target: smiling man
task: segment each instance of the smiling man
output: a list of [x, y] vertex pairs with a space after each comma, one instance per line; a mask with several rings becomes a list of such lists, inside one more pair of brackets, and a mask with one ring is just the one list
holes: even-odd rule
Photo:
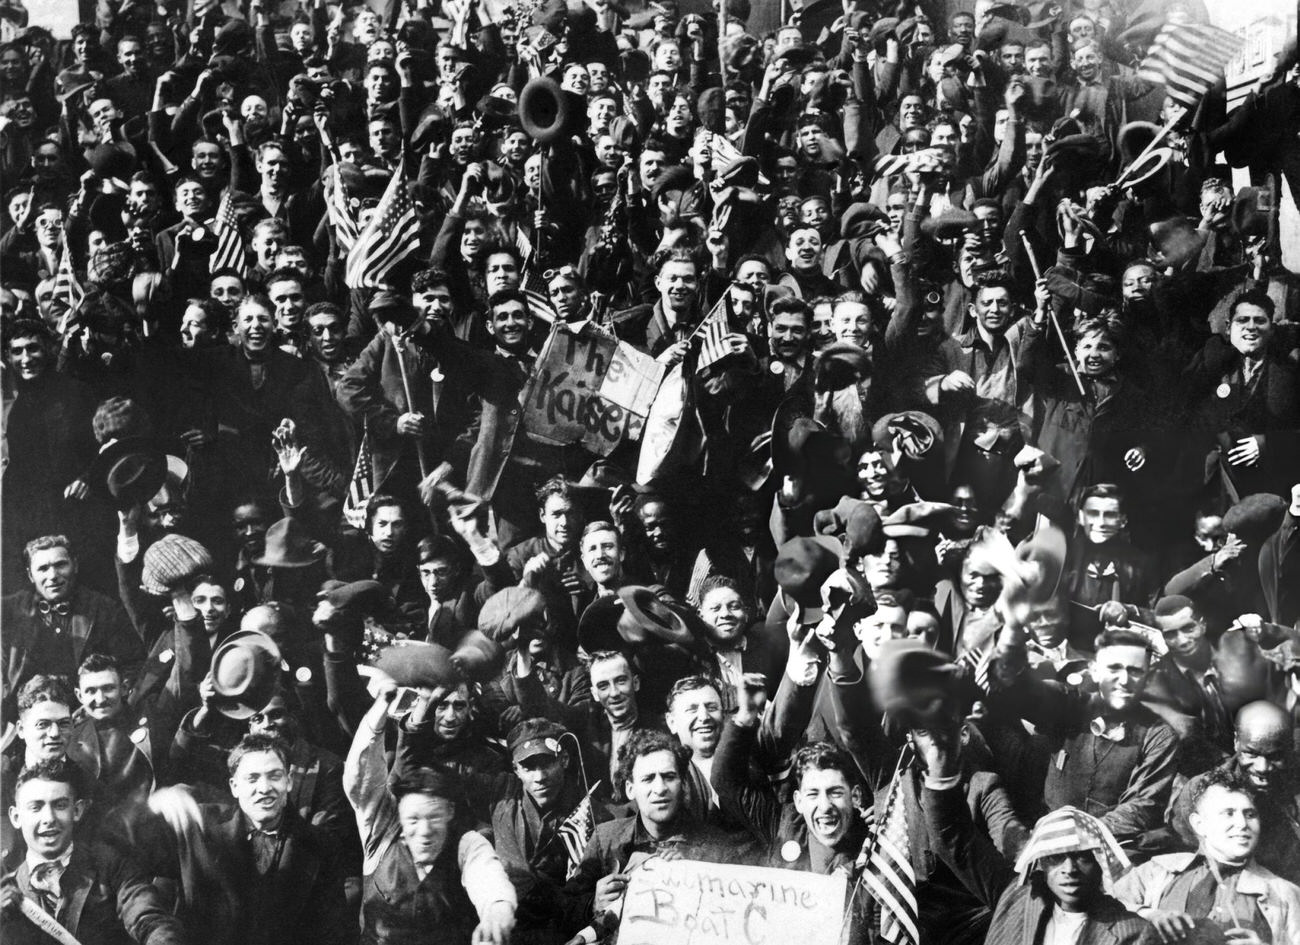
[[25, 945], [51, 941], [48, 935], [17, 913], [23, 898], [40, 907], [83, 943], [133, 942], [143, 945], [181, 945], [192, 940], [143, 870], [117, 847], [95, 842], [77, 830], [89, 803], [85, 775], [69, 762], [45, 761], [26, 768], [17, 778], [13, 803], [7, 811], [10, 824], [23, 835], [27, 852], [15, 875], [0, 890], [5, 941]]
[[714, 756], [721, 737], [724, 718], [723, 703], [718, 684], [705, 676], [690, 676], [677, 680], [669, 692], [665, 719], [668, 729], [690, 753], [690, 766], [687, 770], [686, 802], [694, 816], [702, 820], [720, 809], [719, 799], [710, 782]]
[[1177, 738], [1172, 729], [1141, 702], [1153, 659], [1147, 638], [1134, 630], [1108, 629], [1097, 636], [1091, 674], [1097, 688], [1095, 694], [1038, 678], [1028, 671], [1025, 631], [1009, 622], [1000, 633], [996, 652], [990, 663], [990, 679], [995, 680], [991, 700], [1034, 724], [1052, 751], [1043, 790], [1045, 810], [1070, 805], [1094, 812], [1121, 843], [1161, 824], [1175, 773]]

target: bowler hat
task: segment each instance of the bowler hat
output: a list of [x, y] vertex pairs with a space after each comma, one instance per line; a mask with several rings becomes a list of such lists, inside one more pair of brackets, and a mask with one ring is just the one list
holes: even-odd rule
[[272, 638], [262, 632], [241, 630], [233, 634], [219, 645], [212, 658], [210, 673], [215, 694], [212, 705], [221, 714], [236, 720], [247, 719], [263, 708], [276, 690], [281, 660], [280, 649]]
[[264, 550], [261, 556], [253, 560], [253, 564], [265, 567], [292, 568], [303, 568], [316, 564], [319, 559], [316, 546], [296, 520], [289, 517], [285, 517], [271, 525], [266, 534], [264, 541]]
[[393, 678], [399, 685], [416, 688], [436, 688], [442, 686], [455, 685], [463, 681], [460, 673], [452, 660], [452, 652], [444, 646], [434, 643], [407, 640], [394, 644], [381, 651], [375, 663], [376, 668]]

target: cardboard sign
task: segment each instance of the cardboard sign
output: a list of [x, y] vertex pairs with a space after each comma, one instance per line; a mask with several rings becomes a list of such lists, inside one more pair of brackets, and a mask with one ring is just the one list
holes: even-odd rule
[[623, 438], [638, 440], [644, 425], [644, 417], [602, 396], [602, 386], [614, 363], [619, 341], [612, 335], [587, 323], [577, 334], [563, 329], [551, 332], [537, 360], [525, 391], [523, 425], [528, 433], [544, 441], [560, 445], [580, 444], [600, 456], [608, 456]]
[[625, 895], [618, 938], [619, 945], [830, 945], [840, 942], [847, 883], [843, 875], [826, 876], [799, 871], [652, 858], [633, 871]]
[[643, 418], [649, 415], [651, 406], [665, 375], [665, 367], [648, 355], [620, 340], [615, 350], [612, 362], [601, 384], [599, 392], [603, 398]]

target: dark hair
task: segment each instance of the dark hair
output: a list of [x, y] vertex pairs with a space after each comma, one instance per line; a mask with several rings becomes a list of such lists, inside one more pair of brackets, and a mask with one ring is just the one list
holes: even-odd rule
[[1190, 607], [1195, 614], [1198, 610], [1193, 600], [1183, 595], [1177, 594], [1171, 594], [1159, 598], [1153, 610], [1153, 615], [1158, 618], [1170, 616]]
[[1229, 313], [1229, 321], [1235, 315], [1237, 310], [1241, 305], [1246, 304], [1257, 306], [1268, 313], [1270, 320], [1275, 316], [1275, 304], [1272, 298], [1265, 292], [1259, 289], [1249, 289], [1237, 295], [1231, 305]]
[[304, 277], [298, 269], [291, 267], [281, 267], [272, 271], [266, 278], [264, 282], [264, 287], [269, 294], [270, 285], [285, 281], [292, 281], [297, 282], [300, 286], [304, 285], [305, 281]]
[[134, 400], [123, 396], [115, 396], [107, 399], [100, 403], [92, 418], [92, 432], [97, 442], [102, 445], [109, 440], [134, 436], [149, 436], [152, 432], [152, 425], [150, 419], [142, 406]]
[[756, 261], [762, 263], [768, 271], [770, 276], [774, 269], [769, 259], [759, 254], [747, 254], [736, 261], [732, 268], [732, 275], [733, 279], [743, 265], [747, 263]]
[[573, 501], [575, 497], [573, 484], [562, 475], [558, 475], [546, 480], [535, 492], [535, 497], [539, 510], [544, 508], [546, 501], [553, 496], [558, 496], [567, 500]]
[[800, 298], [787, 297], [776, 300], [769, 309], [768, 321], [772, 322], [780, 315], [796, 314], [802, 317], [806, 325], [811, 325], [812, 319], [812, 308]]
[[450, 536], [440, 535], [427, 537], [420, 540], [417, 546], [417, 564], [422, 565], [438, 559], [448, 559], [457, 569], [462, 566], [463, 554], [459, 545]]
[[111, 655], [99, 653], [92, 653], [83, 659], [77, 670], [77, 677], [89, 674], [110, 671], [117, 673], [120, 681], [122, 677], [121, 667], [117, 659]]
[[488, 298], [488, 310], [490, 314], [499, 306], [509, 302], [518, 302], [522, 304], [531, 318], [532, 310], [527, 296], [520, 289], [506, 288], [495, 292]]
[[23, 768], [15, 780], [14, 787], [15, 796], [22, 786], [32, 781], [39, 780], [69, 785], [76, 800], [87, 798], [88, 792], [85, 775], [79, 766], [65, 757], [57, 760], [43, 761]]
[[651, 729], [635, 730], [619, 750], [617, 777], [621, 783], [630, 782], [636, 759], [661, 751], [669, 752], [674, 758], [679, 776], [684, 776], [690, 756], [689, 750], [668, 733]]
[[511, 243], [497, 240], [488, 244], [482, 251], [482, 258], [486, 261], [490, 256], [504, 254], [510, 256], [518, 268], [522, 269], [523, 263], [522, 255], [519, 248]]
[[281, 739], [275, 736], [260, 734], [246, 734], [230, 751], [227, 758], [227, 766], [230, 776], [234, 775], [240, 762], [248, 754], [258, 752], [270, 752], [276, 754], [283, 764], [287, 772], [290, 765], [290, 754], [288, 745]]
[[616, 659], [623, 659], [627, 665], [632, 676], [635, 677], [639, 676], [638, 670], [629, 656], [625, 652], [614, 650], [598, 650], [590, 655], [588, 665], [588, 674], [590, 674], [590, 668], [598, 663], [601, 663]]
[[374, 516], [380, 508], [391, 507], [397, 507], [402, 510], [404, 517], [409, 518], [409, 513], [405, 502], [393, 494], [380, 492], [373, 495], [367, 503], [366, 510], [365, 528], [368, 535], [372, 526]]
[[678, 679], [671, 688], [666, 698], [665, 708], [671, 711], [676, 698], [683, 693], [694, 691], [705, 688], [711, 688], [720, 695], [722, 690], [718, 681], [712, 677], [701, 675], [692, 675]]
[[810, 743], [800, 748], [795, 755], [793, 761], [794, 784], [799, 785], [804, 774], [811, 770], [832, 770], [841, 772], [848, 786], [852, 787], [856, 784], [857, 774], [855, 764], [840, 748], [831, 742], [822, 740]]
[[193, 297], [186, 300], [186, 307], [194, 306], [203, 311], [209, 328], [219, 335], [224, 335], [229, 329], [229, 319], [224, 307], [214, 299], [208, 298]]
[[304, 320], [308, 321], [315, 316], [324, 314], [329, 315], [336, 316], [346, 321], [346, 314], [342, 307], [332, 302], [322, 301], [313, 304], [306, 309], [304, 313]]
[[1195, 811], [1206, 793], [1213, 787], [1219, 787], [1231, 792], [1243, 794], [1254, 799], [1255, 792], [1244, 778], [1229, 768], [1213, 768], [1198, 779], [1194, 779], [1189, 789], [1190, 810]]
[[76, 555], [73, 544], [66, 535], [57, 534], [41, 536], [27, 542], [23, 550], [23, 560], [25, 568], [30, 568], [32, 558], [35, 553], [60, 547], [66, 550], [70, 558], [76, 561]]
[[745, 595], [739, 583], [732, 577], [722, 574], [712, 574], [702, 582], [697, 595], [698, 599], [702, 604], [710, 592], [719, 589], [728, 589], [734, 591], [744, 599]]
[[47, 346], [52, 345], [55, 340], [54, 332], [43, 322], [32, 318], [18, 318], [4, 325], [3, 336], [3, 342], [6, 349], [14, 341], [25, 338], [36, 338]]
[[413, 295], [439, 286], [448, 287], [450, 283], [449, 274], [443, 268], [434, 266], [421, 270], [412, 276], [410, 289]]
[[1098, 483], [1084, 489], [1079, 495], [1077, 508], [1082, 510], [1087, 500], [1094, 498], [1113, 499], [1119, 503], [1121, 513], [1125, 512], [1125, 503], [1122, 491], [1119, 486], [1113, 483]]
[[992, 270], [976, 274], [975, 278], [976, 292], [975, 298], [978, 300], [980, 292], [986, 289], [1003, 289], [1010, 293], [1015, 293], [1014, 285], [1006, 274], [1000, 270]]
[[64, 705], [71, 710], [77, 703], [62, 676], [38, 674], [29, 679], [19, 690], [16, 697], [16, 706], [20, 715], [35, 705], [42, 702], [52, 702]]

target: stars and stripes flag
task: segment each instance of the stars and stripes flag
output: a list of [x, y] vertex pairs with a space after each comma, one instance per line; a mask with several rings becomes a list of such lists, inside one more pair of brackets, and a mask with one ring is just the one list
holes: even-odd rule
[[348, 254], [345, 272], [345, 284], [350, 288], [380, 287], [388, 273], [398, 264], [419, 250], [418, 222], [414, 204], [407, 191], [405, 175], [405, 162], [403, 158], [384, 193], [373, 217], [360, 234]]
[[217, 241], [217, 247], [209, 258], [209, 272], [216, 272], [222, 269], [232, 268], [244, 275], [248, 274], [247, 250], [234, 210], [230, 191], [228, 187], [223, 193], [212, 225]]
[[530, 310], [533, 316], [552, 324], [559, 320], [558, 312], [550, 302], [548, 288], [545, 280], [542, 275], [538, 274], [530, 263], [525, 261], [521, 275], [520, 290], [528, 300]]
[[347, 189], [336, 164], [329, 170], [331, 184], [327, 206], [328, 215], [335, 234], [336, 242], [343, 253], [349, 253], [358, 238], [358, 224], [349, 207]]
[[869, 844], [860, 880], [879, 907], [879, 940], [894, 945], [920, 945], [916, 891], [917, 886], [916, 875], [910, 859], [905, 806], [901, 793], [902, 779], [908, 771], [901, 759], [899, 766], [892, 781], [882, 813]]
[[349, 524], [359, 528], [364, 527], [367, 504], [373, 492], [373, 460], [367, 428], [363, 434], [343, 510], [344, 519]]
[[725, 340], [732, 332], [730, 321], [730, 295], [728, 289], [696, 330], [702, 339], [702, 345], [697, 364], [697, 372], [701, 372], [732, 352]]
[[993, 643], [968, 649], [957, 660], [958, 664], [965, 664], [973, 670], [975, 684], [986, 694], [989, 690], [989, 665], [995, 649]]
[[595, 820], [590, 795], [601, 782], [596, 782], [571, 814], [564, 820], [557, 830], [559, 836], [565, 848], [569, 861], [566, 873], [566, 879], [572, 879], [576, 874], [586, 848], [595, 831]]
[[1139, 68], [1139, 77], [1147, 81], [1165, 85], [1169, 95], [1173, 100], [1189, 109], [1195, 108], [1201, 97], [1223, 76], [1226, 65], [1241, 50], [1245, 39], [1218, 27], [1197, 23], [1166, 24], [1156, 38]]
[[67, 240], [64, 239], [59, 262], [55, 277], [54, 293], [54, 299], [66, 304], [68, 308], [75, 308], [84, 296], [84, 291], [76, 277]]
[[1088, 813], [1071, 806], [1065, 806], [1050, 812], [1039, 819], [1018, 858], [1015, 867], [1021, 881], [1025, 881], [1037, 862], [1046, 857], [1069, 852], [1092, 851], [1111, 883], [1120, 878], [1130, 867], [1130, 861], [1105, 824]]

